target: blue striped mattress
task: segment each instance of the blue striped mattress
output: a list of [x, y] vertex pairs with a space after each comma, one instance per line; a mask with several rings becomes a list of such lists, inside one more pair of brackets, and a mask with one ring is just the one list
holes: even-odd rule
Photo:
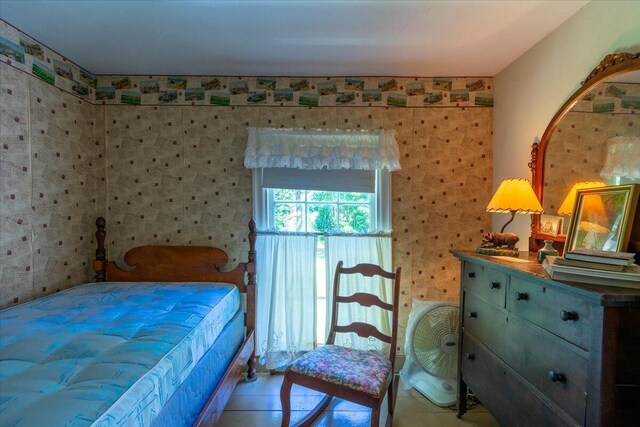
[[124, 283], [110, 282], [83, 285], [21, 305], [0, 311], [0, 426], [149, 426], [165, 404], [211, 346], [227, 323], [240, 308], [240, 296], [236, 286], [225, 284], [188, 283]]

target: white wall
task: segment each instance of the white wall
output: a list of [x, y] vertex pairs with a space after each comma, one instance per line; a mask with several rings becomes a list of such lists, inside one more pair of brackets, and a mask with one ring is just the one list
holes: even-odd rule
[[[511, 177], [532, 178], [527, 164], [530, 160], [531, 145], [536, 137], [540, 138], [549, 122], [557, 110], [572, 93], [579, 87], [581, 82], [606, 54], [614, 52], [640, 52], [640, 1], [592, 1], [559, 27], [496, 75], [494, 83], [495, 91], [493, 161], [494, 159], [493, 180], [494, 191], [503, 179]], [[530, 234], [530, 216], [517, 214], [515, 221], [506, 229], [519, 234], [521, 241], [518, 245], [522, 251], [527, 249], [527, 238]], [[494, 214], [493, 229], [498, 231], [509, 216], [505, 214]]]

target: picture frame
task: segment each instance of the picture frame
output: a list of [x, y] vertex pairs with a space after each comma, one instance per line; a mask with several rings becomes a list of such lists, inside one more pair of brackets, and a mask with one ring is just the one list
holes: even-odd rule
[[621, 185], [578, 190], [568, 230], [565, 247], [565, 251], [571, 251], [577, 249], [586, 249], [603, 251], [626, 252], [630, 247], [635, 248], [640, 235], [640, 211], [637, 207], [640, 193], [640, 184], [626, 184]]
[[542, 213], [540, 221], [540, 232], [550, 236], [557, 236], [562, 234], [563, 217], [543, 214]]

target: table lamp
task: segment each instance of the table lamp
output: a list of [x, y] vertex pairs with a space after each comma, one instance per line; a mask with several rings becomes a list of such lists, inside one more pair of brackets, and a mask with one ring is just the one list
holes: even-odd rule
[[601, 181], [586, 181], [582, 182], [578, 182], [574, 184], [565, 198], [557, 212], [559, 216], [560, 215], [572, 215], [574, 207], [577, 193], [577, 189], [578, 190], [589, 188], [595, 188], [604, 187], [605, 183]]
[[528, 180], [524, 179], [515, 178], [513, 179], [506, 179], [501, 183], [487, 207], [485, 211], [495, 213], [510, 213], [511, 217], [503, 226], [500, 233], [489, 233], [483, 237], [482, 243], [476, 252], [491, 255], [518, 256], [518, 250], [514, 245], [520, 240], [516, 233], [504, 233], [506, 226], [512, 222], [516, 214], [539, 214], [543, 213], [543, 209], [532, 188]]

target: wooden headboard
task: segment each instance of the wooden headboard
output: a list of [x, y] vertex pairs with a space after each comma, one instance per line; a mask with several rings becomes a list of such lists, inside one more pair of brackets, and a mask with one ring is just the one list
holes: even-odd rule
[[115, 262], [107, 260], [105, 245], [106, 229], [106, 220], [101, 217], [96, 220], [96, 237], [97, 241], [96, 258], [92, 267], [96, 273], [96, 281], [157, 282], [220, 282], [236, 284], [240, 292], [246, 292], [249, 285], [255, 285], [255, 255], [256, 225], [252, 219], [249, 224], [249, 238], [250, 248], [247, 262], [241, 262], [233, 270], [221, 271], [228, 263], [228, 255], [220, 248], [204, 246], [161, 246], [151, 245], [135, 247], [127, 251], [124, 257], [124, 262], [130, 269], [121, 269]]

